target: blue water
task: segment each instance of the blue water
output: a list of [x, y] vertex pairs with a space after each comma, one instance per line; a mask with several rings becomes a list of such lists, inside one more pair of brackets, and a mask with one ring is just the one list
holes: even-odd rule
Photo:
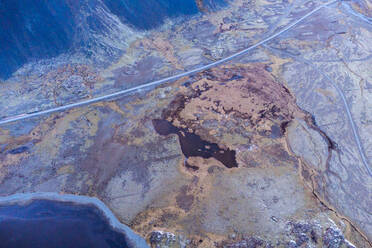
[[25, 206], [17, 205], [0, 206], [0, 248], [34, 248], [38, 247], [43, 248], [55, 248], [60, 247], [66, 248], [70, 247], [79, 248], [123, 248], [130, 247], [127, 243], [125, 235], [113, 230], [106, 220], [101, 214], [97, 208], [84, 205], [77, 205], [70, 203], [41, 200], [36, 200]]
[[[108, 33], [108, 26], [116, 24], [107, 19], [107, 15], [98, 16], [96, 10], [101, 8], [117, 16], [124, 24], [140, 30], [146, 30], [154, 28], [162, 24], [166, 18], [176, 17], [182, 15], [192, 15], [199, 12], [195, 0], [0, 0], [0, 78], [5, 79], [25, 63], [34, 60], [53, 57], [59, 54], [73, 50], [79, 49], [79, 46], [90, 46], [88, 42], [80, 42], [91, 37], [81, 37], [77, 35], [83, 32], [88, 36], [92, 33], [100, 32], [104, 35]], [[206, 8], [213, 10], [224, 4], [224, 0], [204, 0]]]
[[110, 0], [104, 0], [105, 4], [109, 8], [111, 12], [118, 16], [123, 22], [132, 24], [134, 26], [140, 29], [150, 29], [155, 27], [162, 23], [166, 17], [172, 17], [180, 15], [189, 15], [198, 13], [198, 9], [196, 4], [194, 0], [156, 0], [158, 1], [150, 0], [141, 0], [137, 1], [119, 0], [114, 1]]
[[55, 0], [0, 0], [0, 78], [5, 78], [9, 76], [22, 64], [33, 58], [42, 58], [55, 56], [68, 50], [71, 46], [75, 31], [74, 26], [73, 14], [70, 8], [65, 1]]
[[[199, 11], [195, 0], [120, 0], [103, 0], [105, 4], [111, 12], [118, 16], [124, 23], [128, 23], [133, 26], [139, 29], [149, 29], [154, 28], [163, 23], [166, 18], [176, 17], [182, 15], [190, 15], [197, 14]], [[225, 0], [204, 0], [203, 3], [204, 7], [209, 10], [215, 10], [225, 5], [226, 4]]]

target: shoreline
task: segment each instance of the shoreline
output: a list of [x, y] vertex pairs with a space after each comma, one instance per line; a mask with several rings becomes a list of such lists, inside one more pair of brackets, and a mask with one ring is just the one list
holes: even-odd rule
[[37, 192], [35, 193], [17, 193], [12, 195], [6, 196], [0, 196], [0, 205], [25, 204], [37, 200], [47, 200], [63, 202], [69, 202], [82, 205], [92, 205], [100, 210], [105, 218], [107, 219], [109, 224], [114, 230], [124, 234], [128, 243], [134, 248], [145, 248], [149, 247], [145, 240], [137, 234], [127, 226], [119, 221], [112, 211], [102, 201], [95, 197], [84, 196], [80, 195], [66, 194], [62, 194], [51, 192]]
[[107, 100], [113, 99], [117, 97], [121, 97], [128, 94], [133, 92], [140, 91], [153, 87], [159, 86], [181, 78], [187, 76], [203, 71], [222, 64], [243, 55], [275, 38], [291, 29], [298, 24], [321, 9], [339, 1], [340, 0], [331, 0], [327, 2], [320, 5], [295, 21], [289, 24], [277, 32], [257, 42], [242, 50], [236, 52], [226, 57], [210, 63], [184, 72], [148, 83], [143, 84], [130, 88], [125, 89], [108, 94], [68, 104], [56, 107], [29, 113], [23, 113], [16, 115], [7, 117], [3, 119], [0, 119], [0, 125], [6, 124], [20, 120], [28, 119], [34, 117], [40, 116], [57, 112], [61, 112], [66, 110]]

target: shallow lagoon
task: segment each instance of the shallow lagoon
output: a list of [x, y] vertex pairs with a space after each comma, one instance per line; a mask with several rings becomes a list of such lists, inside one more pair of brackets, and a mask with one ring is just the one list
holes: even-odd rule
[[47, 200], [35, 200], [23, 205], [14, 204], [0, 206], [0, 247], [15, 247], [19, 248], [28, 247], [41, 247], [45, 248], [64, 247], [79, 247], [121, 248], [129, 247], [125, 234], [114, 230], [100, 211], [100, 210], [92, 205], [82, 205], [66, 202], [59, 202]]

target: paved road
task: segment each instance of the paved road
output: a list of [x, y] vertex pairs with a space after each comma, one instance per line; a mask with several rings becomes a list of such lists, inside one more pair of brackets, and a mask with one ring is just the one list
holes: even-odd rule
[[[372, 177], [372, 170], [371, 170], [366, 158], [362, 144], [360, 140], [359, 134], [353, 118], [351, 112], [349, 105], [346, 100], [346, 95], [345, 97], [344, 93], [337, 83], [322, 70], [317, 67], [310, 61], [303, 58], [299, 56], [295, 56], [283, 51], [277, 51], [284, 53], [288, 56], [292, 58], [310, 66], [311, 67], [320, 74], [325, 77], [336, 90], [338, 93], [343, 103], [344, 109], [346, 114], [348, 118], [349, 123], [352, 130], [353, 136], [357, 146], [359, 154], [364, 165], [370, 177]], [[278, 50], [265, 45], [263, 46], [271, 50]]]
[[300, 18], [279, 31], [272, 35], [264, 39], [249, 47], [222, 59], [206, 65], [169, 77], [138, 86], [102, 96], [97, 97], [78, 102], [44, 110], [31, 113], [25, 113], [0, 120], [0, 125], [20, 120], [27, 119], [56, 112], [62, 111], [76, 107], [90, 104], [110, 99], [117, 97], [126, 95], [126, 94], [144, 89], [154, 86], [160, 85], [183, 77], [188, 76], [221, 64], [231, 60], [239, 56], [243, 55], [252, 50], [260, 46], [277, 37], [287, 31], [291, 29], [295, 26], [321, 9], [326, 7], [340, 0], [333, 0], [319, 6]]

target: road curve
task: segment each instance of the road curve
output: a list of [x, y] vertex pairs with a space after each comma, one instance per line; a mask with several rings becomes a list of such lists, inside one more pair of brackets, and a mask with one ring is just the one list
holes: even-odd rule
[[[301, 57], [292, 55], [288, 53], [283, 51], [278, 51], [284, 53], [288, 56], [303, 63], [308, 65], [318, 72], [320, 74], [326, 78], [336, 90], [338, 93], [343, 103], [344, 107], [344, 109], [348, 118], [349, 123], [352, 130], [354, 139], [357, 145], [358, 151], [361, 158], [362, 162], [366, 169], [370, 177], [372, 177], [372, 171], [369, 166], [367, 159], [364, 153], [364, 150], [362, 146], [355, 122], [353, 118], [351, 113], [350, 108], [346, 100], [346, 98], [342, 90], [333, 79], [332, 79], [321, 69], [317, 67], [311, 62]], [[271, 50], [278, 50], [265, 45], [263, 46]]]
[[89, 99], [78, 102], [44, 110], [31, 113], [25, 113], [17, 115], [0, 120], [0, 125], [3, 125], [12, 122], [39, 116], [56, 112], [62, 111], [76, 107], [90, 104], [113, 98], [150, 87], [155, 86], [187, 76], [210, 68], [221, 64], [231, 60], [248, 52], [256, 48], [277, 37], [285, 32], [289, 30], [302, 21], [315, 13], [321, 9], [334, 3], [340, 0], [333, 0], [319, 6], [308, 13], [302, 17], [290, 24], [276, 33], [264, 39], [249, 47], [231, 55], [227, 57], [206, 65], [172, 76], [155, 81], [149, 83], [126, 89], [113, 93]]

